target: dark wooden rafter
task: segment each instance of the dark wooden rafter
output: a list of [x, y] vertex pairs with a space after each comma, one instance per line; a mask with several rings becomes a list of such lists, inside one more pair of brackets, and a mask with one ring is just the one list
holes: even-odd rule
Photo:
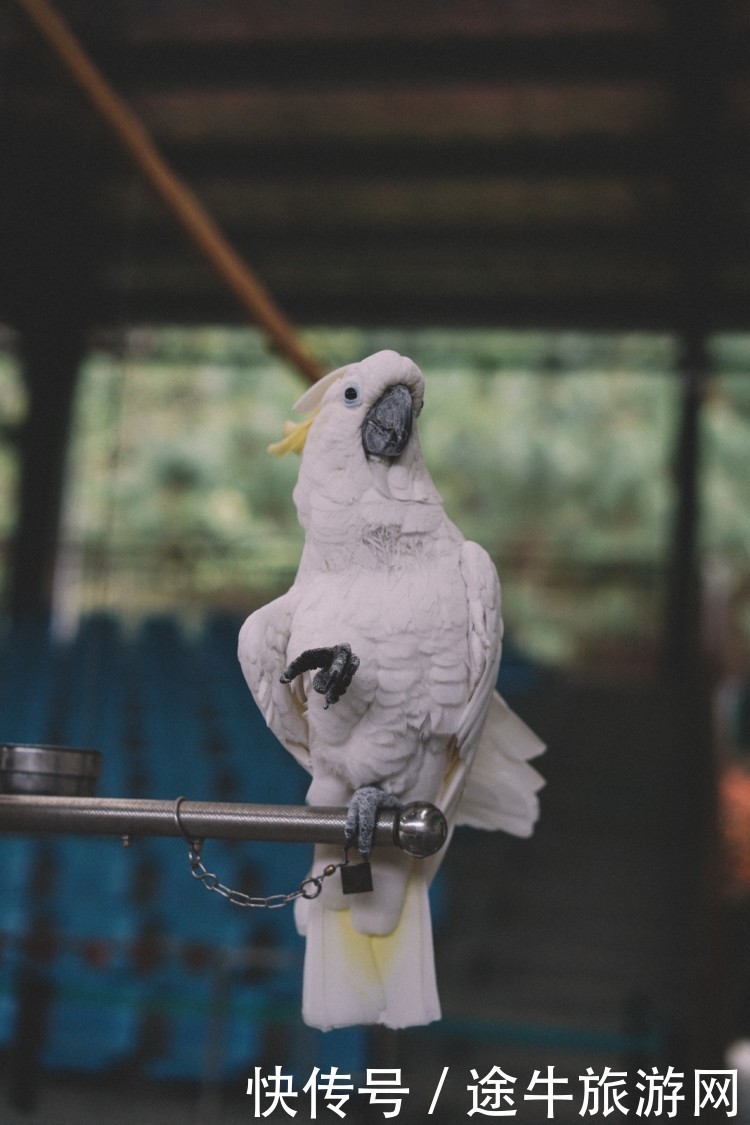
[[680, 367], [684, 396], [683, 420], [675, 467], [679, 486], [674, 539], [674, 553], [668, 610], [669, 664], [680, 678], [700, 668], [701, 628], [698, 526], [700, 465], [699, 419], [701, 405], [710, 368], [707, 352], [707, 336], [715, 321], [721, 300], [718, 291], [720, 275], [719, 250], [729, 233], [722, 229], [725, 82], [722, 60], [728, 39], [727, 6], [717, 0], [672, 0], [673, 48], [671, 62], [675, 109], [669, 153], [673, 168], [674, 210], [670, 229], [672, 241], [671, 257], [675, 266], [675, 299], [681, 320], [676, 326], [682, 343]]
[[167, 163], [145, 128], [91, 60], [75, 36], [49, 0], [15, 0], [16, 4], [61, 65], [67, 77], [80, 89], [93, 111], [102, 121], [139, 171], [227, 286], [267, 334], [275, 347], [310, 381], [314, 382], [320, 374], [320, 368], [300, 343], [293, 329], [260, 280], [240, 258], [215, 221], [205, 210], [196, 196]]
[[684, 936], [695, 966], [695, 994], [691, 1001], [694, 1022], [688, 1037], [693, 1053], [690, 1065], [705, 1065], [697, 1059], [721, 1060], [723, 1043], [724, 967], [722, 961], [720, 885], [721, 875], [717, 847], [717, 799], [712, 724], [712, 684], [703, 641], [702, 557], [700, 538], [702, 459], [701, 424], [702, 409], [711, 372], [707, 339], [718, 313], [723, 214], [726, 75], [723, 64], [729, 41], [729, 5], [722, 0], [672, 0], [669, 6], [674, 47], [670, 62], [675, 109], [670, 148], [675, 183], [672, 258], [676, 266], [675, 295], [681, 351], [678, 368], [682, 397], [674, 460], [675, 508], [666, 604], [665, 639], [665, 686], [675, 745], [680, 746], [682, 769], [674, 779], [674, 798], [682, 808], [686, 827], [680, 868], [688, 873], [683, 892], [694, 922]]
[[79, 368], [86, 351], [87, 333], [84, 326], [71, 319], [43, 332], [34, 324], [23, 336], [21, 355], [30, 404], [19, 447], [19, 519], [14, 540], [8, 609], [12, 618], [18, 620], [47, 612], [52, 602], [56, 550], [50, 550], [50, 544], [57, 544], [70, 423]]
[[1, 172], [6, 204], [0, 215], [0, 258], [7, 266], [0, 273], [0, 296], [19, 338], [19, 356], [28, 399], [28, 413], [18, 434], [19, 494], [8, 607], [14, 617], [45, 611], [50, 601], [71, 414], [79, 367], [85, 351], [88, 330], [87, 313], [93, 302], [93, 263], [100, 251], [91, 202], [92, 171], [90, 150], [72, 137], [63, 146], [55, 129], [36, 128], [34, 145], [30, 145], [24, 117], [5, 122], [0, 141], [6, 162]]
[[[399, 318], [404, 278], [422, 286], [432, 240], [435, 272], [443, 271], [443, 305], [429, 292], [411, 306], [420, 323], [471, 322], [472, 300], [476, 323], [496, 323], [496, 309], [521, 310], [524, 323], [556, 324], [571, 306], [575, 325], [679, 328], [680, 301], [674, 215], [678, 214], [670, 106], [675, 42], [668, 11], [657, 3], [508, 6], [469, 2], [458, 12], [434, 5], [359, 7], [319, 0], [315, 15], [304, 5], [253, 4], [252, 15], [227, 3], [194, 6], [180, 28], [166, 12], [146, 7], [137, 17], [122, 3], [103, 14], [83, 0], [76, 8], [92, 52], [158, 137], [160, 150], [221, 224], [231, 244], [253, 261], [294, 321]], [[99, 215], [133, 247], [128, 306], [159, 321], [179, 313], [237, 321], [237, 312], [214, 293], [202, 269], [146, 203], [124, 222], [105, 173], [95, 194]], [[727, 268], [715, 278], [723, 293], [712, 313], [712, 324], [739, 324], [748, 288], [736, 258], [749, 237], [743, 183], [748, 177], [743, 118], [738, 112], [730, 137], [734, 198], [721, 234]], [[28, 38], [15, 36], [4, 49], [10, 84], [43, 115], [60, 92], [59, 76], [45, 89], [44, 70]], [[722, 73], [741, 103], [750, 29], [738, 22], [722, 56]], [[100, 298], [91, 311], [97, 320], [119, 306], [111, 287], [124, 279], [109, 248], [99, 267]], [[513, 263], [527, 246], [536, 303]], [[609, 256], [607, 283], [597, 283], [596, 242]], [[558, 262], [568, 257], [569, 294], [557, 292]], [[485, 267], [486, 252], [497, 241], [497, 267]]]
[[209, 171], [212, 177], [240, 180], [248, 176], [258, 183], [271, 178], [292, 181], [297, 177], [323, 180], [334, 172], [338, 180], [412, 181], [460, 178], [470, 181], [500, 176], [546, 179], [552, 174], [573, 179], [589, 178], [595, 168], [598, 175], [627, 177], [659, 174], [665, 167], [665, 137], [657, 133], [650, 137], [632, 138], [593, 136], [508, 141], [447, 139], [439, 141], [410, 137], [400, 141], [348, 139], [344, 148], [338, 138], [295, 139], [291, 145], [271, 140], [234, 145], [224, 142], [165, 146], [171, 160], [193, 180]]
[[[15, 307], [17, 325], [21, 328], [25, 379], [29, 395], [29, 412], [20, 437], [19, 521], [14, 542], [9, 601], [10, 614], [16, 619], [32, 612], [49, 613], [53, 598], [52, 581], [58, 538], [65, 461], [75, 386], [92, 306], [90, 298], [92, 245], [85, 240], [86, 221], [76, 223], [77, 206], [83, 194], [69, 174], [57, 183], [46, 167], [33, 180], [41, 195], [36, 201], [40, 216], [34, 214], [33, 200], [17, 190], [12, 198], [24, 201], [27, 231], [36, 245], [36, 254], [29, 254], [11, 223], [3, 225], [3, 241], [14, 248], [19, 280], [31, 270], [31, 280], [24, 286], [6, 273], [2, 283], [8, 309]], [[107, 83], [48, 0], [16, 0], [19, 7], [135, 163], [226, 284], [277, 347], [311, 382], [321, 373], [299, 341], [287, 319], [190, 190], [170, 168], [137, 118]], [[60, 210], [67, 237], [55, 258], [55, 220]], [[55, 166], [56, 144], [51, 144], [37, 156]], [[19, 167], [27, 167], [22, 150], [18, 149]], [[44, 265], [52, 254], [53, 267]]]
[[[701, 41], [700, 21], [713, 22], [714, 6], [697, 4], [548, 2], [520, 5], [468, 0], [461, 5], [314, 2], [239, 6], [227, 0], [193, 4], [181, 27], [168, 6], [116, 2], [104, 9], [89, 0], [60, 1], [107, 77], [151, 130], [162, 154], [226, 233], [229, 244], [255, 266], [294, 323], [485, 325], [666, 330], [683, 333], [693, 360], [707, 331], [746, 326], [750, 301], [750, 214], [747, 209], [750, 21], [737, 18], [717, 55], [714, 29]], [[112, 159], [113, 146], [18, 20], [3, 44], [3, 86], [24, 109], [31, 144], [45, 141], [38, 125], [52, 121], [64, 146], [75, 133], [86, 140], [91, 255], [84, 320], [99, 327], [130, 321], [242, 323], [242, 313], [123, 163]], [[24, 291], [6, 278], [0, 286], [0, 316], [13, 322]], [[733, 98], [731, 113], [713, 97], [718, 74]], [[678, 539], [692, 536], [689, 506], [678, 519]], [[11, 232], [6, 243], [16, 261], [24, 253], [20, 237]]]
[[[658, 33], [578, 34], [552, 38], [511, 36], [506, 34], [433, 37], [396, 35], [385, 37], [295, 39], [293, 35], [277, 41], [195, 41], [144, 43], [102, 42], [97, 45], [97, 60], [112, 82], [121, 88], [160, 89], [184, 82], [190, 74], [192, 87], [207, 88], [234, 84], [306, 89], [311, 95], [322, 89], [404, 86], [425, 83], [441, 85], [504, 79], [549, 83], [598, 79], [644, 80], [661, 75], [667, 39]], [[8, 60], [19, 83], [28, 82], [28, 47], [18, 46]], [[740, 40], [729, 59], [742, 57]]]

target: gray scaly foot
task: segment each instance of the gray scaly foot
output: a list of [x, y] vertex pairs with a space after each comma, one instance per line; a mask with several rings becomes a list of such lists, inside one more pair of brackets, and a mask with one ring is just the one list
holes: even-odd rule
[[345, 829], [347, 845], [355, 848], [365, 860], [371, 855], [378, 813], [381, 808], [402, 808], [402, 802], [392, 794], [386, 792], [375, 786], [364, 786], [355, 791], [348, 807]]

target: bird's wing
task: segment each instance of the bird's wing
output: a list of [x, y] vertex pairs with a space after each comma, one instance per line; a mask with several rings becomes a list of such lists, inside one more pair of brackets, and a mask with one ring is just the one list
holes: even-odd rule
[[297, 589], [293, 587], [288, 593], [254, 612], [244, 623], [239, 636], [238, 654], [243, 673], [256, 702], [267, 724], [284, 746], [308, 772], [312, 772], [310, 755], [306, 697], [300, 675], [288, 685], [280, 683], [281, 674], [288, 663], [287, 650], [292, 621], [298, 598]]
[[530, 834], [538, 816], [538, 792], [544, 781], [527, 761], [544, 751], [544, 744], [514, 713], [495, 690], [499, 666], [502, 631], [500, 612], [500, 589], [495, 569], [486, 552], [475, 544], [467, 541], [461, 551], [460, 569], [466, 588], [470, 614], [469, 652], [471, 693], [457, 729], [454, 752], [438, 803], [451, 825], [464, 824], [484, 829], [500, 829], [522, 837]]
[[486, 552], [475, 543], [468, 541], [462, 545], [459, 562], [459, 571], [465, 590], [469, 615], [468, 649], [469, 653], [469, 695], [456, 729], [449, 766], [437, 803], [451, 822], [476, 751], [498, 673], [501, 647], [502, 623], [500, 612], [500, 587], [495, 568]]
[[503, 627], [502, 623], [500, 585], [494, 565], [486, 551], [473, 542], [467, 541], [462, 545], [459, 568], [465, 586], [469, 613], [469, 627], [470, 695], [456, 732], [456, 745], [460, 757], [470, 759], [476, 747], [499, 670]]

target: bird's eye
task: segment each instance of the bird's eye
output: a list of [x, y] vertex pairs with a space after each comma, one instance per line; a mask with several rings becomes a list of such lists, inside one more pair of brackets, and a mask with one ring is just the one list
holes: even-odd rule
[[343, 397], [345, 405], [351, 407], [355, 407], [361, 404], [362, 400], [361, 390], [359, 384], [355, 382], [350, 382], [346, 384], [343, 393]]

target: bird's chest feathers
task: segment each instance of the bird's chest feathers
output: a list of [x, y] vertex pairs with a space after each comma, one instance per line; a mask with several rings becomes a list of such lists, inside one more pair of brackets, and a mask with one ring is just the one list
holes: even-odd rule
[[308, 679], [307, 685], [309, 737], [314, 771], [331, 772], [356, 786], [386, 781], [399, 794], [416, 784], [426, 761], [440, 751], [455, 728], [466, 702], [469, 684], [468, 615], [465, 592], [459, 573], [458, 551], [437, 556], [415, 540], [410, 547], [388, 525], [369, 529], [359, 548], [371, 559], [369, 567], [359, 565], [318, 574], [301, 585], [299, 605], [294, 617], [288, 656], [294, 656], [308, 648], [347, 641], [360, 659], [359, 669], [342, 699], [326, 711]]
[[294, 620], [293, 650], [343, 641], [360, 646], [361, 667], [356, 679], [363, 685], [367, 678], [367, 668], [405, 663], [417, 670], [419, 654], [426, 658], [431, 649], [464, 642], [468, 629], [465, 590], [458, 576], [459, 550], [442, 543], [443, 551], [437, 550], [434, 539], [417, 534], [405, 535], [392, 525], [370, 525], [363, 528], [357, 541], [349, 547], [347, 555], [329, 551], [321, 567], [307, 567], [299, 584], [300, 600]]
[[418, 567], [433, 557], [434, 551], [432, 542], [420, 532], [406, 532], [399, 524], [368, 524], [361, 527], [360, 540], [362, 564], [366, 569], [394, 570], [409, 567]]
[[309, 525], [306, 533], [304, 566], [320, 573], [393, 572], [418, 569], [429, 565], [447, 552], [452, 553], [456, 546], [441, 505], [390, 503], [378, 497], [373, 503], [363, 503], [328, 512], [327, 517]]
[[[462, 582], [458, 578], [462, 536], [446, 517], [442, 505], [398, 503], [378, 497], [332, 514], [330, 520], [308, 527], [297, 583], [301, 599], [294, 626], [306, 629], [313, 622], [316, 632], [333, 633], [333, 644], [347, 639], [347, 632], [361, 644], [378, 646], [399, 635], [410, 638], [409, 650], [440, 634], [441, 627], [465, 629], [466, 601]], [[323, 642], [315, 640], [310, 632], [309, 647]], [[364, 680], [364, 658], [358, 678]]]

